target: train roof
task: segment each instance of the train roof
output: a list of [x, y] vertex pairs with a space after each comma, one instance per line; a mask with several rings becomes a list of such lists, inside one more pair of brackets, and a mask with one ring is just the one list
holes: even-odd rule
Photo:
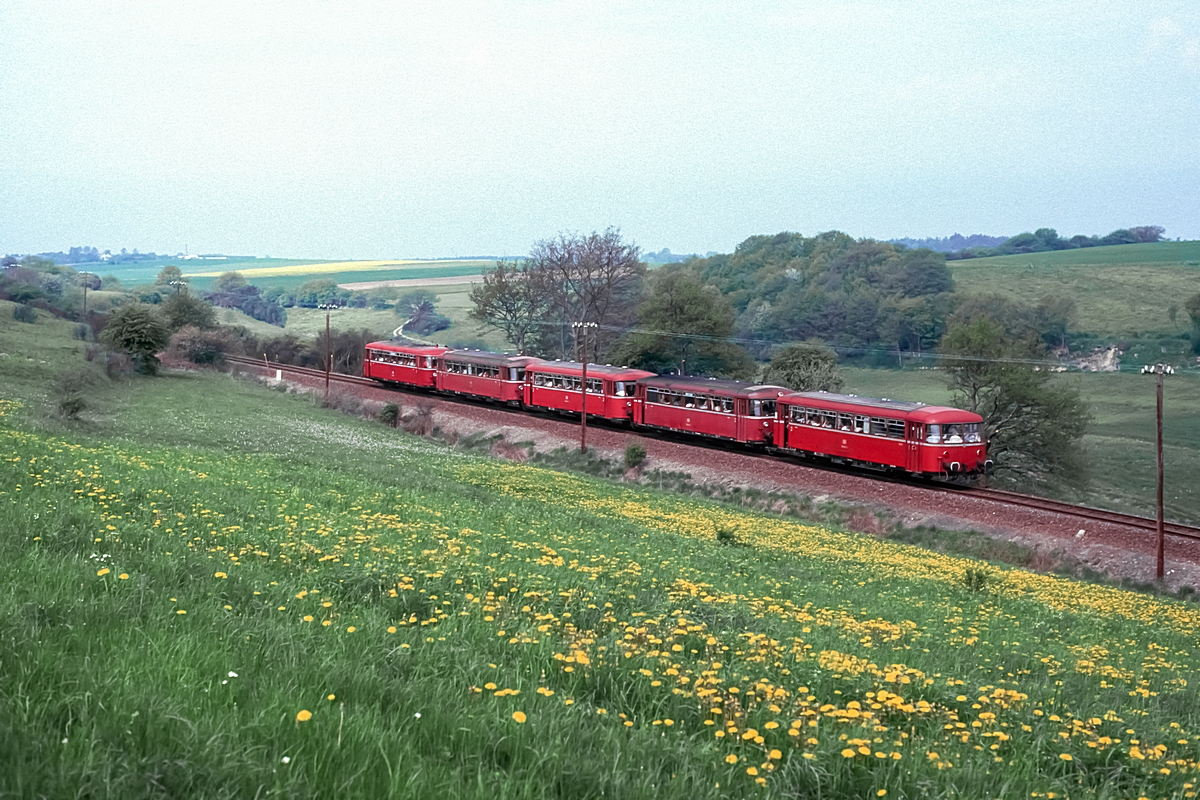
[[514, 366], [518, 367], [542, 363], [542, 359], [527, 356], [466, 349], [448, 350], [442, 354], [444, 359], [451, 359], [473, 363], [500, 366]]
[[[651, 377], [655, 374], [648, 371], [626, 367], [618, 367], [588, 363], [588, 370], [589, 376], [601, 376], [615, 380], [622, 379], [633, 381], [646, 377]], [[582, 363], [572, 361], [543, 361], [539, 363], [529, 365], [529, 369], [540, 373], [564, 375], [582, 375]]]
[[943, 422], [982, 422], [982, 417], [977, 413], [950, 407], [926, 405], [920, 402], [863, 397], [853, 395], [824, 392], [796, 392], [783, 395], [778, 399], [782, 403], [793, 405], [810, 405], [814, 407], [833, 408], [852, 406], [856, 412], [866, 411], [872, 409], [894, 412], [914, 421], [930, 423]]
[[692, 378], [669, 376], [656, 376], [639, 379], [638, 383], [653, 388], [707, 394], [717, 394], [740, 397], [772, 399], [789, 391], [786, 387], [761, 384], [751, 384], [739, 381], [707, 378]]
[[427, 345], [390, 341], [376, 341], [366, 345], [367, 349], [372, 349], [415, 354], [432, 355], [439, 355], [447, 351], [447, 347], [439, 345]]

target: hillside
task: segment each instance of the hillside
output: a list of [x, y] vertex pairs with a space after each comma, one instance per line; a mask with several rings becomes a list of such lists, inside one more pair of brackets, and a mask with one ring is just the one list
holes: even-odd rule
[[[958, 292], [979, 295], [999, 295], [1028, 303], [1065, 294], [1076, 298], [1078, 319], [1072, 329], [1095, 335], [1117, 337], [1148, 333], [1184, 333], [1189, 327], [1187, 315], [1182, 309], [1183, 300], [1200, 291], [1200, 242], [1192, 241], [1098, 247], [947, 262]], [[1168, 317], [1171, 304], [1179, 306], [1175, 322]]]
[[[317, 406], [310, 399], [210, 372], [110, 380], [84, 360], [67, 324], [46, 320], [27, 326], [2, 318], [3, 351], [25, 355], [0, 361], [0, 546], [9, 568], [0, 580], [0, 742], [0, 793], [17, 795], [438, 797], [1049, 796], [1180, 796], [1194, 780], [1200, 726], [1193, 652], [1200, 611], [1191, 604], [988, 564], [688, 498], [466, 455]], [[66, 424], [47, 416], [55, 375], [96, 372], [83, 418]]]

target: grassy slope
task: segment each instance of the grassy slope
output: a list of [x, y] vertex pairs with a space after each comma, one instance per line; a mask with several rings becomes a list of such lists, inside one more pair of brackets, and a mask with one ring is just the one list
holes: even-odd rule
[[[1093, 422], [1085, 439], [1093, 476], [1088, 490], [1076, 499], [1096, 506], [1151, 516], [1155, 513], [1156, 460], [1155, 455], [1155, 384], [1152, 377], [1123, 373], [1066, 374], [1059, 379], [1077, 384], [1093, 412]], [[1200, 488], [1194, 478], [1200, 471], [1200, 388], [1197, 374], [1188, 371], [1167, 379], [1164, 391], [1164, 435], [1165, 503], [1168, 519], [1200, 524]], [[930, 403], [951, 403], [951, 397], [939, 372], [932, 370], [891, 370], [846, 368], [847, 391], [866, 396], [884, 396], [899, 399], [918, 399]]]
[[[959, 292], [978, 295], [997, 294], [1025, 302], [1066, 294], [1076, 297], [1078, 312], [1077, 329], [1093, 335], [1128, 336], [1143, 332], [1181, 333], [1187, 329], [1188, 319], [1182, 308], [1183, 299], [1200, 291], [1200, 242], [1193, 241], [1104, 247], [948, 262]], [[1173, 303], [1180, 306], [1175, 324], [1169, 319], [1168, 308]]]
[[[61, 371], [87, 369], [67, 325], [49, 320], [25, 327], [0, 314], [4, 399], [0, 428], [0, 548], [7, 566], [0, 589], [0, 793], [16, 796], [382, 796], [577, 797], [908, 796], [1180, 796], [1194, 774], [1200, 719], [1192, 660], [1200, 615], [1193, 606], [986, 565], [675, 497], [449, 453], [392, 431], [317, 408], [309, 400], [212, 373], [97, 383], [88, 418], [65, 428], [42, 417], [48, 380]], [[985, 569], [988, 591], [964, 588], [968, 569]], [[716, 531], [729, 530], [742, 546], [717, 545]]]

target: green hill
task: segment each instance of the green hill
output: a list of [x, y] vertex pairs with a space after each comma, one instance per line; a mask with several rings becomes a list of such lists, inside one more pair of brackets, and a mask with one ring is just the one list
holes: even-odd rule
[[[999, 295], [1029, 303], [1047, 297], [1068, 294], [1077, 300], [1077, 320], [1073, 328], [1092, 335], [1119, 337], [1146, 333], [1181, 334], [1189, 328], [1188, 316], [1182, 309], [1183, 300], [1200, 291], [1200, 240], [1100, 247], [953, 261], [948, 262], [958, 293], [981, 295]], [[1179, 306], [1175, 323], [1168, 317], [1171, 304]]]
[[[691, 498], [467, 455], [259, 384], [212, 372], [108, 379], [59, 320], [19, 323], [0, 320], [5, 357], [0, 363], [0, 639], [0, 796], [427, 797], [532, 798], [1185, 796], [1195, 781], [1200, 725], [1195, 648], [1200, 612], [1196, 605], [982, 562]], [[82, 418], [68, 423], [51, 416], [62, 375], [92, 377]]]

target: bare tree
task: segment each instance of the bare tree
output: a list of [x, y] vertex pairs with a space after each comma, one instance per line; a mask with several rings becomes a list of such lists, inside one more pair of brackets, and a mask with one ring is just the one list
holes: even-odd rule
[[503, 331], [510, 342], [514, 344], [520, 353], [525, 353], [530, 338], [538, 333], [550, 308], [553, 291], [547, 280], [548, 276], [544, 270], [532, 269], [528, 261], [509, 266], [500, 260], [493, 271], [483, 273], [483, 282], [472, 287], [469, 297], [474, 306], [468, 315], [485, 327]]
[[543, 348], [557, 350], [558, 357], [566, 357], [575, 351], [575, 330], [571, 326], [572, 322], [596, 322], [600, 327], [596, 342], [598, 351], [604, 350], [620, 333], [605, 328], [625, 326], [630, 322], [638, 300], [645, 271], [637, 245], [622, 240], [619, 230], [610, 227], [602, 233], [560, 235], [555, 239], [542, 240], [534, 244], [528, 262], [530, 272], [544, 272], [550, 291], [551, 327], [542, 331]]

